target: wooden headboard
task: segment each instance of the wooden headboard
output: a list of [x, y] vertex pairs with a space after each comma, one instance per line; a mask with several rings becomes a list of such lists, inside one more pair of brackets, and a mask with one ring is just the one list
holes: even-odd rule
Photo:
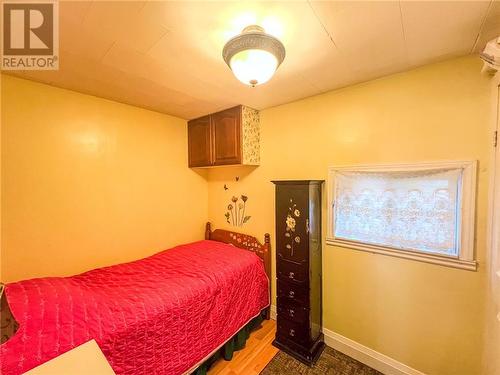
[[[205, 239], [231, 244], [239, 248], [245, 249], [253, 252], [263, 260], [266, 274], [268, 277], [270, 284], [269, 288], [271, 294], [271, 253], [270, 236], [267, 232], [264, 236], [264, 245], [256, 238], [252, 236], [236, 232], [219, 229], [212, 231], [210, 222], [206, 222]], [[269, 308], [266, 314], [269, 320]]]

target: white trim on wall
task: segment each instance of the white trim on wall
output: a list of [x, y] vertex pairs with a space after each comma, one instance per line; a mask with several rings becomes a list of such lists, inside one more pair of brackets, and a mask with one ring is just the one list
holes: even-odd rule
[[483, 358], [483, 373], [494, 374], [500, 372], [500, 360], [498, 356], [498, 352], [500, 348], [500, 143], [500, 136], [498, 132], [500, 132], [500, 73], [497, 73], [492, 82], [492, 128], [493, 136], [497, 131], [497, 147], [492, 147], [491, 156], [492, 164], [490, 182], [488, 220], [488, 227], [487, 246], [488, 252], [487, 256], [488, 266], [488, 286], [485, 316], [486, 321], [485, 348]]
[[[326, 345], [345, 354], [370, 367], [387, 375], [425, 375], [425, 374], [406, 365], [394, 359], [365, 346], [357, 342], [325, 328], [323, 328], [324, 340]], [[271, 319], [276, 321], [277, 315], [276, 305], [271, 305]]]
[[489, 216], [489, 221], [491, 226], [491, 230], [489, 234], [489, 254], [491, 274], [491, 280], [494, 302], [498, 309], [497, 319], [500, 321], [500, 299], [498, 291], [500, 292], [500, 143], [500, 114], [500, 73], [496, 74], [494, 82], [494, 91], [493, 95], [495, 102], [495, 110], [493, 115], [495, 120], [493, 131], [496, 132], [496, 146], [493, 150], [494, 155], [493, 160], [492, 187], [491, 204]]
[[[329, 167], [327, 193], [328, 203], [326, 244], [375, 253], [452, 267], [475, 271], [477, 267], [474, 250], [475, 234], [475, 214], [477, 161], [473, 160], [464, 161], [446, 161], [413, 163], [335, 166]], [[394, 172], [448, 169], [446, 168], [463, 169], [461, 186], [462, 190], [460, 235], [459, 242], [459, 257], [454, 257], [428, 253], [418, 251], [402, 250], [394, 248], [336, 238], [334, 234], [334, 222], [335, 178], [336, 172], [343, 171], [388, 172]]]
[[370, 367], [387, 375], [425, 375], [425, 374], [396, 360], [337, 333], [327, 329], [323, 329], [325, 344], [332, 348], [349, 356]]

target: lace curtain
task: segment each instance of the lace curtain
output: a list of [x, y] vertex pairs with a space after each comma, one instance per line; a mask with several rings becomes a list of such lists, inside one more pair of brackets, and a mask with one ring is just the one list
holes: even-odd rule
[[453, 256], [458, 256], [458, 233], [460, 210], [459, 204], [462, 169], [438, 170], [399, 172], [335, 172], [335, 222], [334, 233], [336, 238], [377, 245], [387, 246], [400, 249], [415, 250]]

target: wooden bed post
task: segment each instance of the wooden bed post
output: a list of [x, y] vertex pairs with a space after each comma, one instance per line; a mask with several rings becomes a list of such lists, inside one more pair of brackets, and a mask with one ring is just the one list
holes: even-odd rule
[[211, 223], [209, 222], [206, 223], [205, 234], [205, 240], [210, 240], [211, 234]]

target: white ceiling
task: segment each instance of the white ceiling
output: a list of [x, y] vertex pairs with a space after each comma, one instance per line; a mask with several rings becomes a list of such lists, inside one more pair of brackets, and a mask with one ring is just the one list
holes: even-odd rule
[[[60, 1], [60, 71], [17, 72], [13, 74], [30, 79], [190, 119], [241, 103], [261, 109], [434, 62], [480, 51], [488, 40], [500, 35], [500, 0], [443, 2], [429, 1], [295, 1], [291, 2], [225, 1], [208, 2], [178, 1], [83, 1]], [[255, 88], [247, 87], [235, 79], [221, 57], [222, 46], [231, 37], [239, 33], [243, 27], [255, 23], [260, 24], [283, 41], [287, 52], [285, 60], [271, 81]]]

